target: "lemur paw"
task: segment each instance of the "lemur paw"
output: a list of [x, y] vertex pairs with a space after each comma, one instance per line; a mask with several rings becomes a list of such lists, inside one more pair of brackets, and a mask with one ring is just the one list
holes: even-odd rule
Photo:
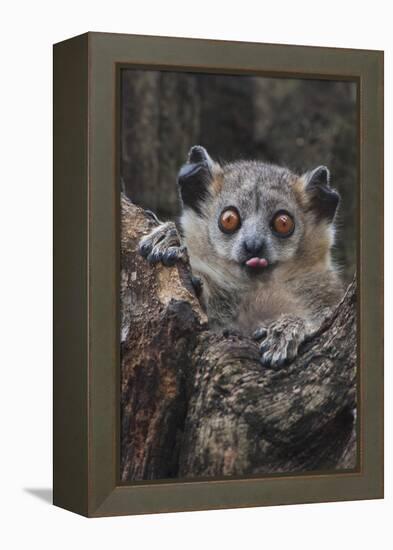
[[304, 320], [297, 317], [288, 316], [282, 317], [276, 321], [265, 327], [260, 327], [253, 335], [254, 339], [263, 341], [260, 345], [260, 361], [264, 366], [277, 367], [283, 366], [286, 363], [291, 361], [297, 356], [299, 347], [303, 342], [308, 334], [308, 328]]
[[142, 256], [152, 263], [162, 262], [166, 266], [173, 266], [178, 260], [186, 261], [187, 257], [186, 247], [181, 244], [180, 237], [174, 223], [172, 222], [166, 222], [153, 229], [150, 233], [142, 238], [139, 243], [139, 251]]

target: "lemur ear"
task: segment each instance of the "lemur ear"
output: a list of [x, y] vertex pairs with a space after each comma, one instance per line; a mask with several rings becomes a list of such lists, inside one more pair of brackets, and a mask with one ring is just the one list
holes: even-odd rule
[[327, 167], [323, 166], [320, 166], [309, 172], [304, 175], [306, 184], [305, 191], [309, 194], [310, 200], [310, 208], [315, 211], [320, 218], [324, 218], [331, 222], [333, 221], [339, 202], [340, 198], [339, 194], [330, 187], [330, 173]]
[[188, 154], [187, 161], [181, 168], [178, 175], [178, 181], [181, 198], [185, 207], [188, 207], [194, 210], [199, 214], [201, 213], [201, 204], [208, 194], [214, 178], [213, 171], [214, 167], [214, 163], [207, 152], [202, 146], [196, 145], [191, 148]]

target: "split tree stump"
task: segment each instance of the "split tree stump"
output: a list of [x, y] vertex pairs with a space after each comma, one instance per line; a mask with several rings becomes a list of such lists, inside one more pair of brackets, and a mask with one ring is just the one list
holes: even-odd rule
[[240, 476], [348, 469], [356, 468], [356, 352], [357, 346], [356, 323], [356, 282], [351, 283], [342, 301], [313, 338], [302, 346], [298, 358], [288, 366], [275, 371], [259, 364], [258, 346], [252, 339], [209, 331], [207, 319], [192, 288], [189, 265], [181, 262], [170, 268], [160, 264], [150, 265], [138, 252], [139, 239], [157, 224], [144, 210], [134, 205], [122, 196], [121, 262], [121, 481], [174, 478]]

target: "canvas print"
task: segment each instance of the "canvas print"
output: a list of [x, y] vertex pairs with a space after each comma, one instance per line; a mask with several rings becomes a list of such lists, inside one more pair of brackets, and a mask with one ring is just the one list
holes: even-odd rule
[[117, 142], [120, 215], [120, 363], [119, 382], [120, 398], [118, 447], [119, 481], [125, 484], [155, 480], [191, 481], [281, 475], [310, 475], [346, 472], [360, 468], [360, 443], [357, 436], [360, 419], [357, 338], [356, 276], [358, 229], [357, 215], [359, 143], [357, 82], [349, 80], [330, 80], [147, 69], [126, 66], [119, 68]]

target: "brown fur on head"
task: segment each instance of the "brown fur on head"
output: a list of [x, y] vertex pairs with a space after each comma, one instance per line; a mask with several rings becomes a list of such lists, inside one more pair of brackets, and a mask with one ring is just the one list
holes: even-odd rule
[[[181, 222], [193, 270], [223, 288], [247, 286], [258, 281], [267, 282], [282, 271], [289, 277], [307, 271], [322, 271], [330, 268], [330, 252], [334, 237], [333, 223], [339, 200], [338, 194], [329, 185], [329, 170], [322, 166], [300, 177], [285, 168], [254, 161], [242, 161], [221, 165], [213, 161], [202, 146], [191, 147], [186, 164], [181, 168], [178, 179], [183, 208]], [[222, 214], [231, 208], [241, 221], [234, 231], [223, 231]], [[292, 231], [284, 236], [276, 231], [275, 219], [282, 215], [286, 216], [285, 220], [293, 223]], [[250, 267], [250, 261], [256, 263], [261, 260], [259, 267]]]

